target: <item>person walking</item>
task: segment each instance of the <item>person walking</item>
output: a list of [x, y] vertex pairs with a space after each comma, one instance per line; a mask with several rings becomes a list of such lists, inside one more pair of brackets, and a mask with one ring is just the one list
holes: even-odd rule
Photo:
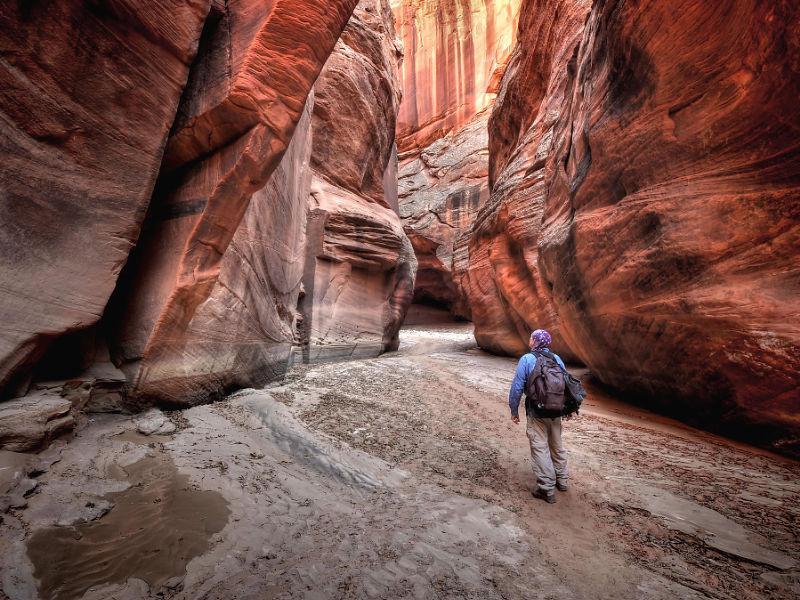
[[519, 361], [511, 387], [508, 400], [513, 422], [520, 423], [518, 411], [523, 390], [526, 395], [525, 405], [527, 420], [526, 432], [529, 440], [534, 472], [537, 485], [533, 492], [534, 496], [552, 504], [556, 502], [555, 489], [565, 492], [568, 488], [568, 477], [567, 453], [562, 440], [562, 416], [564, 409], [564, 379], [566, 375], [566, 368], [561, 358], [550, 351], [551, 336], [546, 330], [538, 329], [531, 334], [529, 344], [531, 351], [523, 356]]

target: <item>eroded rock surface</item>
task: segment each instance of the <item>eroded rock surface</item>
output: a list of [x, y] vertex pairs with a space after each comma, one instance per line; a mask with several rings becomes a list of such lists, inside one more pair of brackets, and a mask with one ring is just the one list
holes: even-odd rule
[[397, 157], [394, 147], [395, 116], [400, 97], [397, 73], [399, 52], [395, 37], [392, 13], [387, 0], [362, 0], [315, 86], [312, 165], [314, 173], [309, 208], [300, 340], [306, 362], [352, 356], [374, 356], [398, 346], [397, 334], [412, 298], [416, 265], [415, 255], [397, 214]]
[[305, 349], [304, 360], [315, 361], [348, 357], [376, 356], [384, 351], [397, 349], [399, 329], [412, 299], [416, 262], [411, 244], [404, 232], [397, 214], [387, 208], [365, 205], [363, 198], [319, 179], [315, 179], [309, 209], [306, 273], [304, 283], [302, 343]]
[[556, 312], [550, 300], [550, 290], [540, 274], [538, 243], [547, 191], [544, 178], [545, 162], [552, 153], [553, 129], [563, 116], [567, 89], [568, 64], [582, 36], [585, 18], [592, 4], [588, 1], [569, 0], [562, 2], [525, 2], [520, 17], [520, 31], [527, 32], [515, 49], [490, 119], [489, 170], [492, 189], [490, 199], [478, 217], [468, 241], [468, 276], [462, 279], [475, 322], [475, 335], [481, 347], [497, 353], [515, 355], [526, 352], [530, 331], [545, 327], [554, 337], [553, 349], [566, 359], [575, 360], [576, 356], [564, 342]]
[[404, 98], [398, 121], [398, 145], [400, 149], [399, 198], [404, 225], [420, 264], [414, 299], [445, 306], [457, 317], [469, 318], [471, 313], [462, 282], [467, 266], [467, 246], [464, 237], [471, 227], [478, 209], [488, 198], [487, 111], [495, 96], [515, 39], [519, 0], [492, 2], [464, 0], [405, 0], [396, 3], [395, 10], [406, 53], [403, 71]]
[[[293, 323], [302, 267], [302, 226], [309, 181], [307, 172], [307, 126], [299, 128], [292, 151], [286, 151], [314, 83], [356, 4], [355, 0], [336, 0], [327, 3], [276, 1], [266, 7], [254, 0], [215, 4], [205, 28], [198, 62], [194, 67], [170, 137], [143, 236], [115, 300], [114, 314], [121, 324], [111, 349], [116, 361], [123, 363], [133, 395], [179, 404], [195, 403], [217, 397], [227, 389], [262, 383], [284, 374], [293, 336]], [[271, 179], [283, 157], [280, 173]]]
[[69, 401], [56, 394], [46, 391], [41, 391], [24, 397], [0, 403], [0, 450], [19, 452], [38, 449], [58, 435], [73, 428], [76, 423], [71, 413], [72, 406]]
[[523, 3], [520, 45], [507, 70], [490, 128], [492, 196], [482, 213], [470, 246], [470, 292], [480, 345], [497, 351], [518, 352], [531, 322], [554, 325], [561, 340], [603, 381], [662, 408], [714, 427], [728, 427], [791, 451], [800, 424], [798, 284], [800, 225], [798, 135], [793, 123], [800, 121], [796, 99], [800, 90], [798, 7], [789, 3], [768, 4], [739, 0], [724, 5], [694, 2], [594, 3], [582, 32], [587, 3], [530, 1]]
[[414, 148], [426, 147], [449, 131], [460, 128], [490, 104], [496, 93], [505, 65], [515, 42], [516, 22], [520, 0], [393, 0], [393, 6], [405, 55], [402, 72], [405, 101], [401, 107], [398, 120], [398, 146], [402, 152]]
[[404, 161], [399, 170], [399, 205], [404, 227], [411, 241], [419, 263], [414, 297], [417, 302], [430, 302], [446, 306], [457, 316], [470, 318], [470, 309], [461, 285], [461, 278], [467, 269], [466, 253], [455, 253], [456, 240], [469, 231], [480, 207], [488, 198], [488, 137], [487, 128], [488, 112], [484, 111], [461, 129], [449, 133]]
[[3, 214], [0, 243], [0, 390], [5, 397], [25, 392], [31, 368], [57, 336], [98, 322], [141, 226], [159, 168], [163, 150], [210, 5], [210, 0], [147, 2], [139, 0], [121, 0], [101, 9], [89, 4], [72, 2], [47, 3], [9, 2], [0, 6], [0, 55], [0, 155], [0, 209]]

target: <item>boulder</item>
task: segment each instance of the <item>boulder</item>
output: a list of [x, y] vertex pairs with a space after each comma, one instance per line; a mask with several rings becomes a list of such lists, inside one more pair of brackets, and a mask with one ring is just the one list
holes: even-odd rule
[[50, 392], [42, 391], [19, 398], [0, 403], [0, 450], [23, 452], [40, 448], [57, 436], [72, 429], [76, 423], [70, 411], [72, 407], [70, 402]]
[[147, 436], [154, 435], [167, 435], [176, 431], [176, 426], [163, 412], [156, 408], [153, 408], [138, 416], [135, 420], [136, 429], [140, 433]]
[[36, 455], [4, 450], [0, 450], [0, 515], [4, 514], [10, 508], [21, 508], [27, 505], [26, 496], [34, 491], [37, 486], [37, 481], [32, 477], [39, 468], [39, 461]]

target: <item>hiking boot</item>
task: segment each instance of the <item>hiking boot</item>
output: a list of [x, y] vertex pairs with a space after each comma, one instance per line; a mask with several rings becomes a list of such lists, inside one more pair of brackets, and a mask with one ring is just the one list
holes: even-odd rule
[[549, 492], [540, 488], [536, 488], [531, 494], [535, 497], [543, 500], [550, 504], [552, 504], [556, 502], [555, 492], [551, 490]]
[[556, 487], [559, 491], [566, 492], [568, 489], [568, 483], [565, 481], [557, 481], [556, 483]]

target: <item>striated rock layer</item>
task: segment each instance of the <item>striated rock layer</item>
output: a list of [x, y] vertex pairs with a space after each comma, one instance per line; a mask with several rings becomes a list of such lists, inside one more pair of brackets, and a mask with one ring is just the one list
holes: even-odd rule
[[38, 3], [4, 2], [0, 8], [0, 147], [0, 210], [3, 214], [0, 236], [0, 391], [5, 396], [25, 391], [31, 370], [56, 337], [89, 326], [98, 322], [139, 231], [158, 172], [164, 146], [196, 49], [211, 0], [165, 1], [119, 0], [101, 10], [83, 2]]
[[19, 452], [37, 449], [58, 435], [73, 428], [76, 423], [71, 413], [72, 404], [58, 395], [45, 391], [39, 391], [22, 398], [0, 403], [0, 450]]
[[[324, 3], [277, 0], [265, 6], [260, 0], [240, 0], [236, 2], [215, 2], [203, 33], [199, 55], [186, 88], [169, 140], [148, 216], [146, 229], [112, 305], [115, 335], [111, 345], [112, 355], [125, 371], [134, 397], [179, 404], [205, 401], [235, 387], [262, 383], [283, 373], [287, 365], [302, 267], [302, 216], [309, 183], [305, 170], [308, 140], [302, 129], [293, 150], [284, 156], [313, 84], [354, 8], [355, 0], [335, 0]], [[284, 157], [277, 180], [266, 184]]]
[[800, 10], [793, 2], [765, 3], [748, 0], [710, 3], [682, 0], [675, 2], [595, 2], [583, 27], [586, 3], [528, 0], [522, 9], [520, 43], [505, 76], [490, 128], [492, 196], [480, 216], [470, 247], [469, 287], [480, 345], [496, 351], [515, 352], [521, 347], [520, 322], [557, 324], [560, 338], [603, 382], [710, 427], [745, 428], [748, 436], [794, 452], [800, 425], [800, 253], [800, 137], [794, 123], [800, 122], [800, 38], [796, 25]]
[[406, 53], [403, 71], [404, 98], [398, 121], [398, 142], [400, 149], [399, 198], [404, 225], [420, 264], [414, 296], [416, 300], [446, 306], [455, 316], [469, 318], [471, 311], [461, 282], [467, 268], [466, 233], [471, 227], [478, 209], [488, 199], [487, 118], [515, 39], [519, 0], [404, 0], [394, 5]]
[[387, 0], [362, 0], [355, 12], [315, 86], [312, 163], [314, 175], [309, 206], [300, 340], [306, 362], [354, 356], [373, 356], [398, 347], [398, 332], [412, 298], [416, 265], [414, 254], [397, 213], [397, 157], [394, 145], [395, 116], [400, 99], [397, 71], [400, 52], [395, 37], [392, 13]]
[[568, 64], [582, 36], [586, 17], [591, 6], [590, 0], [577, 1], [547, 2], [524, 2], [520, 16], [520, 31], [525, 32], [508, 63], [507, 71], [489, 123], [489, 171], [492, 188], [490, 199], [478, 217], [468, 241], [468, 274], [463, 280], [473, 315], [476, 339], [481, 347], [493, 352], [514, 355], [526, 353], [530, 331], [544, 327], [553, 334], [553, 349], [566, 359], [574, 361], [578, 358], [565, 343], [547, 283], [540, 275], [538, 243], [546, 197], [545, 170], [553, 151], [553, 130], [563, 117], [568, 93]]
[[520, 0], [393, 0], [392, 4], [405, 54], [402, 73], [404, 99], [398, 118], [398, 143], [401, 153], [409, 149], [425, 147], [449, 131], [465, 125], [479, 112], [488, 106], [496, 93], [504, 67], [515, 41], [516, 23]]
[[488, 181], [487, 122], [489, 113], [484, 111], [465, 126], [437, 140], [400, 166], [398, 183], [400, 212], [405, 230], [411, 241], [419, 263], [414, 295], [415, 301], [432, 303], [447, 306], [454, 315], [469, 319], [471, 312], [460, 280], [467, 269], [467, 254], [456, 252], [457, 239], [469, 231], [480, 207], [489, 197]]

